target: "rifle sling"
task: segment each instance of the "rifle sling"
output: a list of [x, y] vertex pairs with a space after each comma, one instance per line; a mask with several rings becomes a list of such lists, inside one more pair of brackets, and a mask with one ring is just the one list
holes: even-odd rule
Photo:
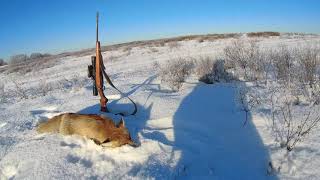
[[107, 74], [104, 69], [105, 69], [104, 65], [102, 65], [101, 68], [101, 70], [109, 85], [115, 89], [117, 91], [124, 97], [128, 98], [130, 102], [134, 105], [134, 110], [133, 112], [129, 114], [121, 113], [116, 113], [123, 116], [135, 115], [137, 111], [137, 106], [135, 102], [127, 95], [125, 94], [121, 91], [113, 84], [111, 80]]

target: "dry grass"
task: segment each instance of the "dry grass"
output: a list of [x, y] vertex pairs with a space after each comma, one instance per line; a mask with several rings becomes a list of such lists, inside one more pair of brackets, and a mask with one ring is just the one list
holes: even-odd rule
[[246, 34], [248, 35], [246, 36], [251, 37], [267, 37], [276, 36], [280, 36], [280, 33], [278, 32], [251, 32]]
[[57, 63], [57, 57], [55, 56], [49, 56], [51, 57], [38, 58], [36, 59], [23, 62], [11, 64], [9, 64], [4, 72], [9, 74], [12, 73], [16, 73], [25, 74], [31, 72], [36, 72], [43, 69], [52, 67], [53, 66]]
[[185, 81], [187, 77], [191, 72], [193, 67], [193, 61], [185, 59], [180, 58], [176, 60], [174, 59], [173, 59], [164, 64], [160, 67], [160, 72], [161, 84], [165, 84], [169, 86], [173, 91], [179, 91], [182, 86], [183, 82], [185, 82]]
[[[237, 33], [229, 33], [227, 34], [214, 34], [198, 35], [178, 36], [180, 37], [167, 38], [151, 40], [141, 41], [135, 41], [131, 42], [112, 45], [105, 46], [101, 46], [101, 51], [103, 52], [116, 50], [123, 49], [129, 55], [131, 51], [130, 50], [135, 47], [163, 47], [167, 44], [171, 48], [175, 48], [179, 47], [179, 41], [185, 41], [194, 40], [199, 42], [210, 41], [215, 41], [221, 39], [234, 38], [238, 38], [243, 34]], [[54, 65], [55, 59], [73, 56], [78, 57], [86, 56], [95, 54], [95, 48], [84, 49], [79, 51], [69, 52], [65, 52], [55, 55], [48, 57], [38, 58], [35, 60], [31, 60], [26, 62], [16, 63], [12, 65], [5, 67], [5, 69], [1, 68], [0, 72], [12, 73], [17, 72], [23, 74], [37, 70], [50, 67]], [[281, 34], [277, 32], [255, 32], [246, 34], [250, 37], [259, 37], [278, 36]], [[154, 49], [150, 51], [155, 51]]]

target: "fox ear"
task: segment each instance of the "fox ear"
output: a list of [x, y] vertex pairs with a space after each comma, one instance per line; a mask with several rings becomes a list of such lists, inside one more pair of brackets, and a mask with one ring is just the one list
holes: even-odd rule
[[125, 127], [125, 123], [122, 117], [121, 119], [118, 125], [117, 124], [118, 128], [124, 128]]

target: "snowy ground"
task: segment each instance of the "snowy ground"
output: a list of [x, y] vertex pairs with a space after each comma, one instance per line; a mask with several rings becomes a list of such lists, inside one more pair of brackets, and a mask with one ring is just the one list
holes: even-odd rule
[[[38, 123], [57, 114], [65, 112], [99, 113], [98, 98], [92, 96], [91, 83], [87, 76], [87, 66], [90, 61], [90, 56], [80, 57], [70, 57], [59, 59], [56, 66], [36, 72], [32, 72], [23, 76], [0, 74], [1, 82], [5, 84], [5, 90], [9, 91], [15, 88], [12, 80], [17, 81], [29, 93], [27, 99], [19, 99], [14, 102], [12, 98], [0, 104], [0, 179], [197, 179], [319, 179], [320, 175], [318, 168], [320, 164], [320, 147], [319, 132], [310, 138], [310, 141], [300, 144], [292, 158], [292, 162], [286, 162], [288, 169], [274, 175], [267, 175], [268, 162], [279, 162], [283, 157], [269, 130], [267, 121], [263, 114], [258, 112], [252, 112], [248, 125], [243, 127], [245, 116], [238, 108], [235, 102], [235, 96], [239, 83], [206, 85], [198, 82], [195, 77], [190, 77], [179, 92], [171, 92], [165, 87], [160, 85], [155, 62], [162, 63], [172, 59], [183, 57], [222, 57], [223, 47], [233, 39], [223, 39], [210, 42], [185, 41], [179, 42], [180, 46], [173, 48], [165, 47], [139, 47], [126, 51], [120, 49], [104, 53], [107, 71], [117, 86], [133, 98], [138, 103], [138, 112], [135, 116], [125, 117], [126, 124], [135, 140], [141, 145], [136, 148], [128, 146], [112, 149], [104, 149], [90, 141], [79, 137], [63, 137], [59, 135], [37, 135], [35, 128]], [[294, 46], [307, 41], [320, 42], [320, 36], [304, 36], [300, 37], [286, 36], [267, 38], [259, 38], [259, 43], [266, 47], [270, 47], [282, 44]], [[45, 95], [33, 94], [32, 89], [38, 90], [39, 84], [44, 80], [52, 86], [50, 92]], [[130, 104], [125, 99], [111, 101], [110, 108], [114, 110], [131, 108]], [[116, 93], [108, 87], [105, 94], [111, 95]], [[119, 120], [119, 116], [109, 115]], [[109, 57], [113, 57], [111, 61], [107, 61]]]

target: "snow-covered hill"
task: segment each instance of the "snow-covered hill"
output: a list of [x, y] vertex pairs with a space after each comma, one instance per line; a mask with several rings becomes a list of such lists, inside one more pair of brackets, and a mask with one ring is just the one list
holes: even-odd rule
[[[234, 39], [231, 38], [200, 42], [196, 40], [178, 42], [178, 46], [173, 47], [168, 45], [135, 47], [131, 49], [120, 48], [102, 53], [105, 59], [106, 70], [118, 87], [132, 97], [138, 103], [138, 113], [134, 116], [125, 117], [126, 124], [135, 141], [139, 143], [139, 147], [124, 146], [113, 149], [106, 149], [96, 145], [91, 141], [76, 136], [46, 135], [38, 135], [35, 130], [36, 124], [62, 112], [99, 113], [99, 98], [92, 96], [91, 81], [87, 77], [87, 66], [90, 62], [90, 56], [76, 57], [66, 57], [58, 59], [55, 66], [23, 75], [0, 73], [1, 83], [5, 85], [5, 91], [8, 98], [0, 104], [0, 179], [199, 179], [319, 179], [320, 175], [318, 168], [320, 164], [320, 133], [313, 135], [307, 142], [301, 143], [292, 156], [292, 162], [285, 162], [288, 169], [274, 174], [268, 174], [269, 162], [279, 162], [283, 157], [270, 132], [266, 118], [258, 112], [252, 112], [248, 124], [244, 127], [245, 116], [243, 112], [239, 110], [235, 101], [236, 92], [241, 83], [219, 83], [211, 85], [199, 83], [196, 77], [190, 76], [179, 92], [171, 92], [164, 86], [160, 85], [160, 80], [157, 76], [157, 65], [176, 58], [223, 57], [223, 48]], [[265, 47], [272, 47], [281, 44], [295, 46], [308, 41], [320, 44], [320, 36], [302, 36], [284, 35], [279, 37], [258, 38], [259, 44]], [[131, 108], [130, 103], [124, 99], [111, 100], [109, 107], [114, 111]], [[105, 91], [107, 95], [113, 95], [117, 93], [107, 86]], [[121, 117], [110, 114], [106, 114], [118, 121]], [[18, 93], [17, 88], [26, 92], [24, 95]]]

